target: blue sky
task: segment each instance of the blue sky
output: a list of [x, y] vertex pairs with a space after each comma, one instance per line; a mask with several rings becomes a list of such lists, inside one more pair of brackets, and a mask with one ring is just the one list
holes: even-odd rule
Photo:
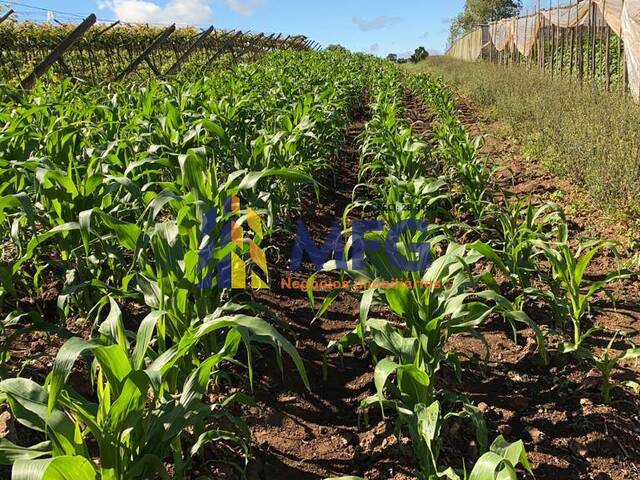
[[[389, 53], [407, 54], [421, 44], [430, 50], [441, 52], [445, 49], [450, 19], [462, 10], [465, 0], [327, 0], [323, 1], [267, 0], [15, 0], [19, 3], [49, 9], [80, 14], [96, 13], [99, 18], [108, 19], [119, 18], [130, 21], [143, 21], [151, 23], [185, 23], [203, 26], [213, 25], [217, 27], [289, 34], [304, 34], [325, 46], [332, 43], [339, 43], [354, 51], [363, 51], [385, 56]], [[25, 17], [46, 19], [46, 12], [34, 10], [22, 5], [17, 5], [13, 8]], [[58, 13], [59, 20], [70, 20], [73, 18]]]

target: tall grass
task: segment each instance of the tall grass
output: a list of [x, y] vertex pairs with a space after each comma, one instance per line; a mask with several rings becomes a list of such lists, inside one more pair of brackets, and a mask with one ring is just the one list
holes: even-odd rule
[[640, 107], [618, 92], [607, 93], [596, 89], [586, 83], [581, 87], [572, 80], [546, 77], [534, 68], [518, 67], [507, 68], [487, 63], [471, 63], [444, 57], [437, 57], [406, 68], [413, 72], [430, 72], [441, 76], [450, 84], [455, 87], [491, 118], [506, 124], [514, 136], [525, 145], [527, 154], [540, 160], [548, 170], [586, 187], [596, 200], [609, 209], [620, 209], [633, 217], [640, 212]]

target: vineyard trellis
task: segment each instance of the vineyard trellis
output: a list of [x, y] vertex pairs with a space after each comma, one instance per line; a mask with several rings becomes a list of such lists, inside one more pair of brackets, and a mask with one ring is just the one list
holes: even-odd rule
[[319, 44], [302, 35], [269, 34], [217, 29], [212, 26], [202, 30], [194, 27], [160, 26], [129, 24], [118, 21], [107, 23], [99, 22], [94, 14], [89, 15], [78, 25], [67, 23], [49, 24], [17, 21], [13, 10], [9, 10], [0, 16], [0, 81], [19, 84], [24, 88], [31, 88], [39, 78], [48, 73], [62, 77], [71, 77], [95, 84], [104, 81], [116, 81], [132, 75], [144, 78], [149, 76], [160, 77], [174, 76], [180, 72], [203, 74], [215, 63], [226, 61], [232, 65], [244, 60], [254, 61], [273, 49], [301, 51], [321, 48]]
[[553, 76], [572, 78], [581, 83], [589, 83], [607, 90], [617, 89], [624, 92], [630, 92], [635, 101], [640, 101], [640, 0], [572, 0], [567, 4], [560, 4], [560, 0], [549, 0], [548, 8], [544, 9], [539, 0], [537, 7], [533, 12], [524, 12], [519, 16], [499, 20], [479, 27], [455, 42], [448, 51], [447, 55], [469, 61], [481, 59], [505, 66], [524, 65], [530, 68], [536, 68]]

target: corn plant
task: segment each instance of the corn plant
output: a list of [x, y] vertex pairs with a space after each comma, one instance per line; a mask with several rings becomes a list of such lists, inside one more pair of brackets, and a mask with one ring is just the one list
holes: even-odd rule
[[608, 273], [603, 280], [591, 281], [585, 277], [586, 271], [596, 255], [604, 249], [610, 249], [614, 246], [611, 242], [597, 241], [585, 243], [574, 250], [569, 244], [567, 225], [560, 225], [557, 242], [547, 242], [540, 240], [535, 240], [535, 247], [541, 251], [550, 264], [552, 273], [546, 279], [548, 290], [538, 291], [539, 295], [548, 300], [552, 305], [555, 313], [560, 317], [555, 319], [561, 326], [567, 321], [571, 322], [573, 332], [572, 341], [563, 344], [563, 351], [568, 352], [577, 350], [588, 337], [598, 330], [598, 326], [592, 326], [585, 331], [584, 321], [590, 310], [590, 302], [595, 295], [606, 290], [607, 286], [618, 280], [631, 277], [633, 272], [621, 269]]
[[[44, 387], [22, 377], [0, 381], [0, 392], [18, 421], [29, 428], [45, 433], [49, 442], [25, 449], [5, 442], [1, 447], [12, 461], [14, 478], [20, 478], [37, 465], [38, 473], [28, 478], [49, 478], [57, 468], [78, 469], [78, 479], [114, 479], [156, 476], [169, 479], [163, 461], [169, 454], [172, 458], [176, 478], [183, 478], [191, 458], [209, 441], [230, 440], [246, 450], [246, 428], [236, 421], [240, 432], [219, 430], [215, 422], [231, 418], [225, 407], [235, 400], [247, 401], [239, 395], [220, 404], [208, 404], [201, 402], [211, 378], [225, 363], [235, 358], [242, 343], [246, 346], [250, 368], [252, 343], [268, 343], [290, 355], [308, 387], [308, 382], [302, 362], [292, 345], [271, 326], [257, 318], [240, 315], [225, 316], [223, 312], [204, 318], [189, 329], [177, 344], [163, 351], [153, 337], [166, 313], [162, 311], [154, 311], [143, 320], [134, 338], [125, 330], [117, 304], [112, 299], [110, 312], [100, 327], [100, 336], [94, 340], [73, 338], [65, 343], [57, 355], [52, 370]], [[79, 355], [92, 356], [91, 380], [96, 389], [97, 403], [83, 397], [66, 383]], [[195, 362], [193, 354], [207, 338], [217, 333], [222, 335], [217, 350], [203, 360]], [[99, 465], [93, 464], [87, 445], [89, 441], [96, 442], [99, 450]], [[183, 443], [186, 439], [190, 454], [185, 457]]]
[[534, 248], [534, 241], [539, 240], [548, 240], [555, 225], [563, 222], [564, 214], [555, 204], [545, 204], [535, 208], [533, 204], [522, 201], [516, 201], [502, 206], [496, 205], [491, 215], [495, 220], [496, 225], [492, 230], [491, 245], [480, 241], [475, 242], [472, 247], [481, 253], [489, 260], [518, 287], [522, 290], [530, 288], [538, 270], [538, 258], [541, 253]]
[[640, 358], [640, 348], [634, 346], [631, 348], [624, 349], [619, 353], [613, 353], [613, 348], [616, 342], [619, 338], [623, 340], [621, 332], [617, 332], [613, 336], [604, 350], [599, 355], [590, 349], [582, 347], [576, 350], [576, 355], [580, 358], [587, 361], [595, 366], [601, 375], [600, 391], [604, 402], [608, 404], [611, 402], [611, 393], [615, 388], [626, 387], [633, 389], [637, 392], [640, 391], [640, 385], [635, 381], [630, 380], [619, 382], [613, 380], [612, 376], [614, 370], [621, 361]]
[[462, 198], [462, 206], [461, 211], [469, 211], [476, 222], [482, 223], [486, 214], [493, 204], [491, 190], [493, 179], [493, 170], [486, 162], [481, 159], [479, 154], [482, 144], [481, 137], [472, 139], [457, 117], [455, 105], [451, 93], [442, 83], [423, 75], [417, 75], [412, 80], [412, 88], [435, 109], [437, 117], [434, 133], [437, 143], [437, 150], [432, 156], [438, 163], [440, 170], [448, 174], [457, 185]]

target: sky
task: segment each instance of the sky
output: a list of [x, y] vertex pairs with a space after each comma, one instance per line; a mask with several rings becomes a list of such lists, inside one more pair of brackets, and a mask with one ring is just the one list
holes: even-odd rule
[[[124, 21], [164, 24], [176, 23], [218, 28], [248, 30], [258, 32], [292, 34], [303, 34], [325, 46], [338, 43], [353, 51], [361, 51], [383, 56], [392, 53], [407, 57], [417, 46], [424, 46], [433, 53], [445, 52], [450, 21], [461, 11], [465, 0], [335, 0], [313, 1], [279, 0], [17, 0], [13, 7], [24, 18], [46, 20], [47, 14], [46, 9], [72, 13], [85, 16], [93, 11], [101, 20], [120, 19]], [[53, 13], [61, 21], [71, 21], [75, 18], [61, 13]], [[45, 10], [37, 10], [30, 7], [38, 7]]]

